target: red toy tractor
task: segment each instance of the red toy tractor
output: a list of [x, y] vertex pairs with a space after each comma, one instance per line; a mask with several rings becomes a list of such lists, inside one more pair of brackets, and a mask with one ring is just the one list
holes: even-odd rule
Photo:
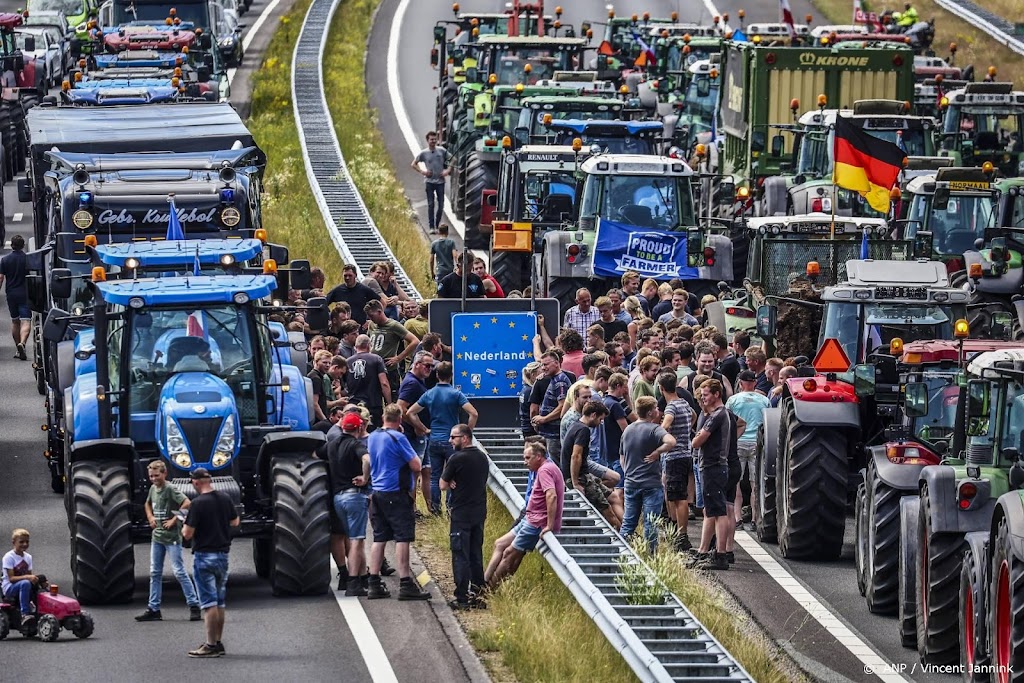
[[12, 628], [20, 632], [27, 638], [38, 636], [43, 642], [52, 642], [57, 640], [62, 629], [70, 630], [77, 638], [84, 639], [92, 635], [94, 628], [93, 618], [87, 613], [82, 611], [79, 603], [76, 599], [59, 594], [59, 587], [55, 584], [48, 584], [40, 576], [39, 588], [35, 597], [36, 609], [36, 619], [23, 624], [21, 612], [18, 605], [0, 601], [0, 640], [5, 639]]

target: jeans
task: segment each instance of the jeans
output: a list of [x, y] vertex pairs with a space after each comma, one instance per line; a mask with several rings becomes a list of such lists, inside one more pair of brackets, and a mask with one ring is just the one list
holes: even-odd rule
[[226, 586], [228, 578], [228, 552], [199, 552], [194, 554], [194, 573], [201, 608], [205, 610], [212, 607], [225, 607], [226, 593]]
[[650, 488], [639, 488], [626, 483], [624, 490], [625, 506], [621, 532], [622, 536], [628, 538], [637, 528], [641, 514], [643, 515], [644, 534], [651, 552], [657, 550], [658, 534], [657, 522], [661, 514], [664, 502], [664, 492], [661, 486]]
[[160, 609], [162, 598], [162, 581], [165, 556], [169, 554], [174, 575], [182, 588], [188, 607], [197, 607], [199, 603], [194, 585], [185, 568], [182, 556], [182, 547], [180, 543], [168, 544], [153, 541], [151, 547], [150, 590], [148, 605], [150, 610], [155, 611]]
[[[454, 448], [447, 442], [429, 441], [427, 447], [427, 453], [431, 470], [431, 511], [436, 514], [441, 513], [441, 498], [440, 479], [446, 464], [448, 460], [454, 452]], [[446, 503], [450, 503], [450, 491], [446, 496]]]
[[428, 211], [428, 222], [430, 230], [434, 230], [441, 224], [443, 216], [445, 197], [445, 183], [441, 182], [435, 183], [426, 181], [425, 186]]
[[19, 600], [20, 610], [23, 615], [31, 614], [31, 603], [33, 584], [27, 579], [12, 583], [8, 589], [5, 596], [8, 600], [12, 601]]
[[452, 522], [450, 533], [450, 542], [452, 554], [452, 562], [455, 585], [455, 598], [460, 602], [468, 602], [470, 592], [478, 592], [484, 587], [483, 546], [484, 537], [483, 524], [464, 525]]

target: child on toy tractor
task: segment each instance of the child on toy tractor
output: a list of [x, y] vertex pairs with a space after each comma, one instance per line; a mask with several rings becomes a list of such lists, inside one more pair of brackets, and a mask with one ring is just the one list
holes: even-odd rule
[[32, 601], [35, 592], [39, 590], [45, 582], [45, 577], [34, 574], [32, 556], [27, 552], [30, 542], [30, 535], [26, 529], [19, 528], [12, 531], [12, 549], [2, 557], [2, 595], [8, 600], [19, 603], [23, 626], [28, 626], [35, 618]]

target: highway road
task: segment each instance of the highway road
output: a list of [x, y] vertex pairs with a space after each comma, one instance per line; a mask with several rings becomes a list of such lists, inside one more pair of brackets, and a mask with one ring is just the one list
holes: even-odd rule
[[[169, 567], [165, 567], [163, 622], [138, 624], [133, 618], [145, 609], [148, 592], [149, 545], [135, 546], [136, 584], [133, 604], [91, 608], [96, 625], [94, 637], [80, 642], [66, 631], [56, 643], [44, 643], [12, 634], [0, 647], [4, 681], [175, 681], [199, 678], [224, 681], [329, 680], [388, 682], [435, 680], [459, 682], [482, 679], [483, 671], [433, 582], [429, 586], [435, 596], [431, 603], [390, 600], [369, 603], [333, 594], [301, 599], [272, 597], [268, 583], [255, 575], [250, 543], [239, 541], [232, 548], [225, 645], [230, 656], [212, 661], [192, 660], [185, 653], [204, 641], [203, 623], [189, 623], [187, 607]], [[32, 535], [31, 549], [36, 568], [70, 593], [68, 526], [61, 497], [51, 492], [43, 454], [45, 448], [43, 398], [37, 394], [30, 363], [15, 360], [4, 295], [0, 294], [0, 392], [5, 398], [0, 406], [0, 553], [9, 550], [9, 534], [14, 527], [27, 527]], [[236, 108], [247, 109], [249, 74], [260, 65], [260, 55], [290, 0], [257, 0], [242, 20], [251, 28], [269, 7], [242, 65], [232, 76]], [[31, 234], [31, 207], [18, 204], [13, 182], [5, 187], [8, 238], [17, 233]], [[15, 0], [0, 0], [0, 11], [16, 10]], [[397, 595], [397, 576], [386, 580]]]
[[[793, 562], [782, 559], [774, 545], [762, 545], [744, 531], [738, 534], [737, 564], [729, 571], [718, 575], [724, 586], [739, 598], [759, 623], [810, 673], [824, 681], [910, 680], [926, 682], [952, 681], [955, 677], [923, 671], [915, 651], [904, 649], [899, 643], [895, 618], [870, 615], [856, 587], [853, 553], [853, 522], [850, 518], [842, 560], [828, 563]], [[367, 63], [367, 84], [399, 176], [424, 228], [427, 224], [422, 179], [408, 168], [413, 153], [419, 150], [424, 132], [433, 128], [436, 73], [429, 66], [433, 22], [453, 16], [447, 0], [384, 0], [376, 18]], [[776, 0], [690, 0], [686, 2], [636, 0], [611, 3], [595, 0], [574, 0], [560, 3], [565, 11], [562, 21], [578, 26], [582, 20], [602, 21], [611, 6], [620, 17], [647, 11], [653, 16], [666, 16], [678, 10], [680, 22], [707, 21], [711, 16], [727, 12], [734, 26], [739, 8], [745, 9], [747, 22], [778, 21], [779, 12]], [[497, 11], [502, 4], [493, 0], [470, 0], [459, 3], [464, 11]], [[791, 0], [792, 11], [799, 22], [807, 14], [818, 14], [806, 0]], [[555, 2], [547, 2], [547, 10], [552, 12]], [[700, 533], [691, 529], [691, 539]]]

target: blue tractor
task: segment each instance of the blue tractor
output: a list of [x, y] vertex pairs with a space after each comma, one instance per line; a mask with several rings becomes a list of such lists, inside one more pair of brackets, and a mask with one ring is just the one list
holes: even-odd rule
[[[236, 535], [252, 539], [257, 575], [269, 578], [274, 594], [317, 594], [326, 591], [330, 582], [328, 473], [324, 462], [312, 454], [326, 440], [321, 432], [310, 430], [314, 400], [310, 381], [305, 376], [305, 341], [290, 340], [283, 326], [269, 319], [269, 313], [282, 310], [269, 302], [277, 284], [271, 263], [264, 263], [264, 273], [106, 280], [102, 267], [92, 276], [94, 326], [64, 342], [70, 315], [54, 308], [48, 315], [43, 335], [58, 345], [58, 363], [73, 370], [64, 397], [63, 435], [67, 481], [65, 500], [71, 534], [71, 564], [74, 591], [82, 602], [95, 604], [130, 601], [135, 583], [134, 543], [148, 541], [151, 531], [142, 509], [148, 489], [147, 464], [156, 459], [166, 463], [171, 484], [189, 496], [195, 495], [188, 474], [200, 466], [213, 473], [213, 486], [231, 498], [242, 521]], [[311, 300], [305, 310], [311, 325], [327, 325], [327, 304], [322, 298]]]

